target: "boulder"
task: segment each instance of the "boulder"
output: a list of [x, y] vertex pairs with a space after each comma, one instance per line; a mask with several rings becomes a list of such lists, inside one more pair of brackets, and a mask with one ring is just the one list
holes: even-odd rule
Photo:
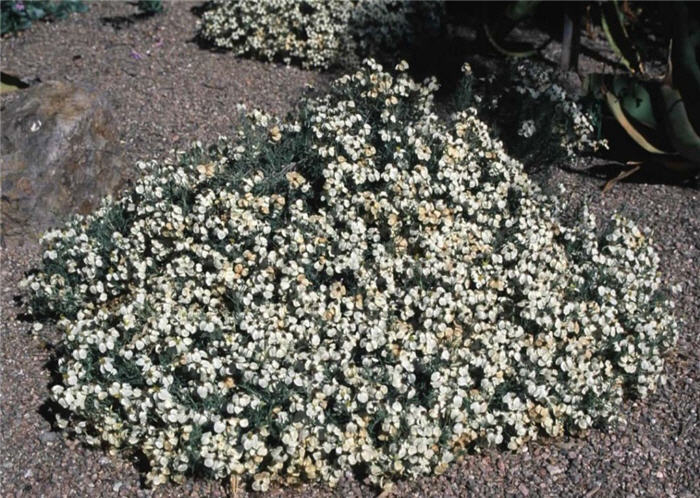
[[111, 107], [103, 96], [70, 83], [58, 82], [45, 82], [23, 91], [2, 109], [2, 128], [0, 168], [2, 190], [1, 205], [2, 212], [0, 237], [4, 246], [35, 242], [46, 229], [59, 225], [73, 213], [87, 214], [98, 206], [104, 196], [115, 193], [124, 183], [118, 136]]

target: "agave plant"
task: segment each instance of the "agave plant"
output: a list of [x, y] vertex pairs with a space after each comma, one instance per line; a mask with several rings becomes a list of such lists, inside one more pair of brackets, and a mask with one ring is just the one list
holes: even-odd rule
[[[628, 3], [614, 0], [607, 2], [586, 2], [565, 7], [560, 65], [562, 70], [575, 70], [578, 65], [578, 49], [582, 22], [585, 14], [589, 25], [592, 17], [600, 25], [612, 49], [628, 72], [623, 74], [592, 74], [585, 78], [589, 92], [601, 99], [614, 118], [636, 144], [667, 168], [683, 173], [696, 174], [700, 169], [700, 138], [697, 132], [700, 128], [700, 68], [696, 50], [700, 44], [700, 21], [684, 2], [669, 2], [668, 33], [670, 42], [667, 71], [663, 78], [653, 79], [647, 74], [638, 46], [631, 37], [626, 26], [626, 18], [633, 16]], [[507, 37], [517, 24], [534, 15], [540, 1], [519, 0], [497, 8], [499, 15], [488, 9], [483, 28], [485, 37], [495, 50], [509, 57], [527, 57], [539, 51], [531, 46], [529, 50], [506, 42]], [[611, 188], [615, 183], [641, 169], [642, 163], [628, 163], [633, 167], [607, 183], [603, 190]]]
[[[685, 3], [675, 2], [669, 7], [673, 9], [667, 71], [663, 78], [655, 79], [644, 76], [641, 60], [630, 65], [631, 59], [625, 58], [631, 74], [602, 75], [598, 74], [590, 75], [588, 83], [590, 90], [604, 100], [615, 119], [636, 144], [666, 167], [682, 173], [695, 174], [700, 171], [700, 137], [697, 132], [700, 128], [700, 68], [697, 57], [696, 49], [700, 44], [700, 24], [692, 17]], [[641, 163], [629, 163], [635, 166], [607, 183], [606, 190], [619, 180], [632, 174], [640, 169]]]
[[[645, 72], [638, 52], [627, 31], [625, 24], [625, 13], [630, 13], [628, 3], [624, 1], [622, 9], [617, 0], [598, 2], [572, 2], [563, 8], [562, 47], [560, 58], [560, 67], [564, 70], [576, 70], [578, 66], [578, 59], [582, 21], [586, 18], [586, 25], [591, 26], [593, 16], [600, 25], [612, 49], [631, 72]], [[542, 47], [536, 47], [529, 45], [509, 43], [505, 40], [508, 35], [518, 24], [536, 15], [536, 11], [542, 3], [538, 0], [517, 0], [503, 5], [485, 4], [483, 14], [483, 36], [497, 52], [510, 57], [526, 57], [537, 54]], [[547, 17], [552, 15], [551, 6], [547, 5]]]
[[600, 23], [610, 46], [630, 72], [634, 73], [638, 72], [644, 74], [645, 72], [639, 52], [630, 38], [624, 22], [624, 15], [618, 1], [601, 2], [599, 5]]

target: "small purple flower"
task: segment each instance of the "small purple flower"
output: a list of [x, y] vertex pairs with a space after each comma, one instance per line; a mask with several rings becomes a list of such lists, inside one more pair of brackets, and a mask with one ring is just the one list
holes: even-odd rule
[[133, 59], [139, 60], [143, 58], [143, 56], [138, 52], [132, 49], [130, 54]]
[[23, 3], [24, 2], [19, 1], [15, 3], [13, 7], [15, 11], [24, 11], [25, 7]]

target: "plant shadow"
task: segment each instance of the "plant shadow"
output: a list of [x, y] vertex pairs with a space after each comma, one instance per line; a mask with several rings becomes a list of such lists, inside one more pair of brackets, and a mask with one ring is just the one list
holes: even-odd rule
[[118, 31], [131, 26], [135, 23], [152, 17], [157, 13], [153, 12], [140, 12], [124, 16], [117, 16], [101, 17], [100, 20], [103, 25], [108, 25]]

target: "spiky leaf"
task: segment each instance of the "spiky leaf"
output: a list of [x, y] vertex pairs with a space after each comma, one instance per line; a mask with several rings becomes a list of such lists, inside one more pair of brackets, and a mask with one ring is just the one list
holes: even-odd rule
[[669, 154], [669, 152], [664, 151], [653, 146], [637, 127], [634, 126], [630, 121], [623, 110], [619, 99], [610, 91], [605, 91], [605, 98], [609, 108], [615, 118], [631, 138], [641, 147], [648, 152], [655, 154]]
[[687, 159], [691, 160], [700, 166], [700, 139], [689, 120], [684, 100], [679, 91], [667, 85], [661, 85], [660, 92], [664, 105], [664, 121], [669, 139], [677, 152]]
[[643, 73], [644, 71], [639, 54], [630, 40], [626, 30], [622, 21], [622, 15], [619, 9], [617, 1], [601, 3], [601, 23], [607, 39], [613, 49], [621, 59], [623, 63], [630, 71]]
[[639, 122], [648, 127], [654, 129], [658, 129], [658, 123], [654, 114], [651, 97], [643, 82], [621, 75], [615, 75], [612, 80], [612, 90], [616, 97], [621, 101], [621, 105], [625, 112], [627, 114]]

